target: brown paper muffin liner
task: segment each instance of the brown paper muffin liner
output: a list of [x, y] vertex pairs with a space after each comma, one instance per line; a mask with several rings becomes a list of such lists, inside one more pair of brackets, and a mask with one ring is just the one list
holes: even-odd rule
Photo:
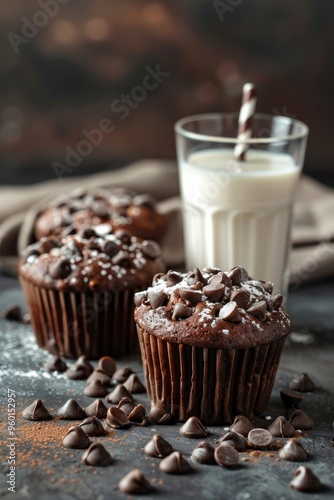
[[113, 293], [104, 291], [84, 293], [64, 292], [42, 288], [33, 284], [21, 276], [20, 280], [31, 317], [31, 321], [38, 345], [52, 353], [69, 358], [77, 358], [82, 355], [86, 355], [89, 359], [96, 359], [105, 355], [117, 357], [135, 353], [139, 350], [137, 335], [133, 318], [134, 304], [134, 294], [137, 290], [124, 290], [118, 293]]
[[137, 325], [137, 329], [146, 381], [148, 395], [152, 403], [162, 402], [171, 409], [171, 413], [175, 420], [183, 422], [192, 416], [196, 416], [206, 425], [220, 425], [233, 422], [235, 416], [241, 414], [249, 417], [263, 412], [270, 397], [282, 350], [285, 339], [266, 345], [246, 349], [232, 350], [201, 348], [164, 341], [146, 332]]

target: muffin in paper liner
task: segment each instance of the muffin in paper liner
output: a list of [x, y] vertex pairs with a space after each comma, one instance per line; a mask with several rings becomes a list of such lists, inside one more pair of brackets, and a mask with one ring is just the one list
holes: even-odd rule
[[243, 268], [237, 268], [243, 270], [238, 273], [234, 270], [224, 273], [218, 269], [179, 274], [171, 271], [157, 279], [155, 284], [144, 293], [137, 294], [135, 316], [148, 394], [152, 403], [161, 402], [169, 407], [174, 418], [182, 422], [195, 415], [206, 425], [219, 425], [231, 423], [238, 414], [249, 416], [260, 414], [265, 410], [271, 393], [285, 339], [290, 331], [290, 321], [282, 305], [282, 296], [271, 296], [271, 284], [252, 280]]
[[39, 346], [64, 357], [75, 358], [85, 355], [92, 360], [105, 355], [116, 357], [132, 354], [139, 351], [138, 340], [133, 317], [135, 292], [147, 287], [156, 273], [165, 270], [159, 245], [155, 242], [147, 240], [141, 240], [124, 231], [118, 231], [113, 234], [105, 227], [83, 228], [83, 236], [76, 234], [57, 239], [53, 238], [43, 238], [26, 249], [19, 264], [19, 277], [31, 317], [32, 326]]
[[135, 353], [139, 350], [137, 334], [133, 320], [133, 302], [134, 290], [124, 290], [117, 293], [103, 291], [94, 293], [61, 292], [40, 288], [21, 277], [21, 283], [31, 317], [31, 321], [38, 346], [58, 355], [70, 358], [77, 358], [82, 355], [86, 355], [89, 359], [96, 359], [105, 355], [117, 357]]
[[170, 408], [172, 416], [175, 420], [183, 422], [193, 415], [197, 416], [204, 425], [220, 425], [233, 422], [235, 416], [241, 414], [249, 417], [262, 413], [265, 409], [271, 393], [283, 346], [284, 340], [274, 342], [268, 345], [241, 350], [207, 349], [164, 341], [148, 333], [137, 327], [148, 395], [152, 403], [161, 402]]

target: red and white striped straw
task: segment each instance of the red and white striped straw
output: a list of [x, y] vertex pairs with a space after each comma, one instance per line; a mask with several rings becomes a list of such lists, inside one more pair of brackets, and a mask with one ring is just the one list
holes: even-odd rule
[[242, 141], [246, 140], [251, 137], [252, 133], [252, 127], [253, 117], [255, 113], [256, 102], [257, 92], [255, 86], [251, 83], [246, 83], [243, 88], [243, 94], [242, 103], [239, 115], [238, 128], [238, 139], [240, 142], [235, 146], [234, 153], [235, 159], [238, 161], [245, 161], [246, 157], [246, 152], [248, 148], [248, 144]]

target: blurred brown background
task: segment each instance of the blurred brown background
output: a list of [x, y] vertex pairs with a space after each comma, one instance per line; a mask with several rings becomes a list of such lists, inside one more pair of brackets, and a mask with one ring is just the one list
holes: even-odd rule
[[[81, 141], [86, 139], [83, 130], [90, 131], [97, 128], [104, 118], [113, 121], [113, 132], [104, 133], [99, 144], [81, 156], [80, 164], [73, 168], [70, 175], [80, 175], [110, 168], [118, 168], [130, 161], [143, 158], [175, 158], [173, 125], [178, 118], [186, 115], [211, 111], [230, 111], [239, 109], [241, 86], [247, 81], [253, 81], [259, 89], [258, 111], [289, 115], [305, 121], [311, 130], [305, 168], [306, 172], [329, 184], [334, 184], [332, 142], [334, 96], [334, 2], [327, 0], [229, 0], [222, 1], [184, 0], [149, 1], [137, 0], [11, 0], [0, 5], [0, 74], [0, 184], [17, 184], [55, 178], [54, 161], [64, 162], [69, 147], [76, 151]], [[142, 86], [148, 71], [160, 71], [165, 74], [154, 88], [144, 90]]]

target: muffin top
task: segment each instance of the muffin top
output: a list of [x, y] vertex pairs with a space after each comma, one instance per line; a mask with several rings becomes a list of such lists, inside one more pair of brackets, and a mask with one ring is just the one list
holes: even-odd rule
[[85, 292], [98, 290], [119, 291], [126, 289], [142, 289], [150, 284], [154, 275], [165, 270], [160, 247], [156, 242], [149, 240], [142, 240], [123, 230], [118, 230], [112, 234], [110, 224], [105, 224], [93, 227], [82, 227], [79, 234], [65, 236], [61, 239], [44, 237], [38, 242], [31, 245], [23, 252], [19, 267], [19, 274], [23, 277], [36, 285], [49, 289], [64, 291]]
[[249, 277], [247, 271], [241, 267], [235, 267], [229, 272], [224, 272], [217, 268], [205, 268], [201, 271], [197, 269], [184, 275], [171, 270], [164, 274], [155, 275], [152, 287], [135, 295], [135, 318], [138, 325], [145, 331], [166, 341], [205, 348], [244, 349], [266, 344], [283, 338], [290, 333], [290, 320], [282, 305], [283, 298], [280, 294], [272, 295], [273, 283], [255, 280]]
[[149, 195], [145, 194], [139, 195], [131, 190], [120, 188], [87, 190], [79, 188], [66, 195], [58, 197], [39, 213], [35, 221], [34, 232], [36, 239], [51, 235], [60, 236], [77, 233], [82, 225], [98, 225], [104, 223], [110, 223], [114, 232], [118, 229], [127, 230], [136, 236], [145, 239], [161, 240], [166, 230], [166, 222], [164, 216], [158, 213], [156, 209], [156, 200]]

